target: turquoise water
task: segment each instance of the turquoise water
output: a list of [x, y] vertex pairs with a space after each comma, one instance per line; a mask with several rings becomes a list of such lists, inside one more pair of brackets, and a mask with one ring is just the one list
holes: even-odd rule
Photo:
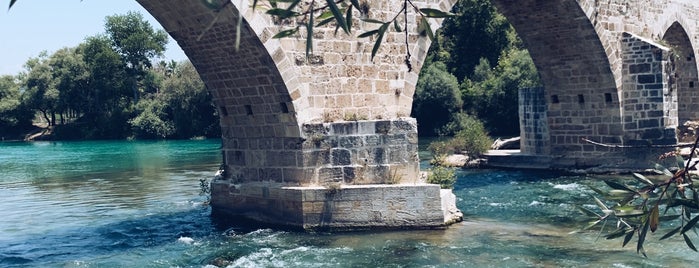
[[200, 195], [199, 179], [211, 177], [220, 163], [219, 140], [199, 141], [133, 142], [128, 141], [0, 143], [0, 267], [216, 267], [397, 267], [693, 267], [699, 259], [699, 254], [688, 249], [678, 240], [658, 242], [658, 238], [673, 226], [667, 226], [649, 237], [646, 246], [649, 258], [645, 259], [636, 254], [633, 245], [621, 248], [621, 240], [598, 239], [595, 232], [568, 234], [583, 225], [574, 204], [592, 205], [586, 184], [599, 184], [598, 178], [559, 175], [546, 172], [505, 171], [487, 170], [461, 171], [455, 189], [458, 205], [466, 215], [466, 220], [446, 230], [327, 234], [298, 233], [266, 229], [245, 228], [210, 219], [205, 197]]

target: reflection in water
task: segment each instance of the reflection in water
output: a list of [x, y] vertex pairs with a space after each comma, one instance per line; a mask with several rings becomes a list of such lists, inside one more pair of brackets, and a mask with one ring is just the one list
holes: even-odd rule
[[0, 143], [0, 267], [199, 267], [210, 265], [233, 267], [692, 267], [698, 256], [678, 240], [658, 242], [657, 238], [674, 227], [668, 225], [649, 237], [646, 245], [649, 258], [645, 259], [636, 254], [633, 245], [621, 249], [620, 240], [596, 239], [596, 233], [568, 234], [582, 225], [574, 205], [592, 205], [586, 185], [601, 185], [595, 177], [566, 176], [544, 172], [479, 170], [461, 171], [454, 191], [458, 198], [457, 204], [467, 215], [466, 220], [445, 230], [347, 233], [336, 234], [287, 232], [265, 229], [248, 229], [212, 220], [209, 216], [210, 210], [201, 204], [206, 198], [199, 195], [199, 179], [211, 177], [220, 162], [219, 141], [125, 142], [76, 142]]

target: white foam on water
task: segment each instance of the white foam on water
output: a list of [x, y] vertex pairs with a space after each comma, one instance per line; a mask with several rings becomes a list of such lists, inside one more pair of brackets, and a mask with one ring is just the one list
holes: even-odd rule
[[534, 200], [536, 201], [532, 201], [529, 205], [530, 206], [537, 206], [546, 204], [541, 202]]
[[194, 243], [194, 239], [190, 237], [181, 237], [177, 239], [178, 242], [186, 244], [191, 245]]
[[563, 184], [557, 184], [549, 183], [549, 185], [552, 185], [554, 189], [558, 189], [562, 190], [567, 191], [581, 190], [581, 185], [577, 183]]

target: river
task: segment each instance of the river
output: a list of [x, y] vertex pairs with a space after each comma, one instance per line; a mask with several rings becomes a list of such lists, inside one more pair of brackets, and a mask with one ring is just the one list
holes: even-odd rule
[[673, 226], [664, 226], [646, 242], [647, 258], [637, 255], [633, 243], [622, 249], [621, 241], [598, 238], [595, 232], [568, 234], [584, 225], [574, 205], [592, 205], [587, 184], [601, 185], [598, 177], [566, 176], [549, 172], [487, 170], [459, 171], [455, 191], [458, 206], [465, 214], [465, 221], [445, 230], [343, 233], [337, 234], [288, 232], [268, 229], [251, 229], [227, 225], [211, 219], [205, 196], [200, 195], [200, 179], [212, 177], [220, 162], [220, 140], [197, 141], [160, 141], [0, 142], [0, 267], [211, 267], [215, 265], [233, 267], [695, 267], [699, 254], [688, 249], [680, 239], [659, 242], [658, 238]]

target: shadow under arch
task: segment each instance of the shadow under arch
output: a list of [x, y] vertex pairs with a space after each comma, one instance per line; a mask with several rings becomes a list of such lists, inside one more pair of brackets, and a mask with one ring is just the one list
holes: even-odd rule
[[695, 53], [690, 39], [685, 29], [679, 22], [675, 21], [665, 32], [662, 38], [672, 49], [672, 55], [670, 58], [670, 71], [668, 79], [670, 90], [677, 90], [678, 97], [677, 106], [679, 124], [683, 124], [684, 122], [699, 119], [699, 75], [697, 68]]

